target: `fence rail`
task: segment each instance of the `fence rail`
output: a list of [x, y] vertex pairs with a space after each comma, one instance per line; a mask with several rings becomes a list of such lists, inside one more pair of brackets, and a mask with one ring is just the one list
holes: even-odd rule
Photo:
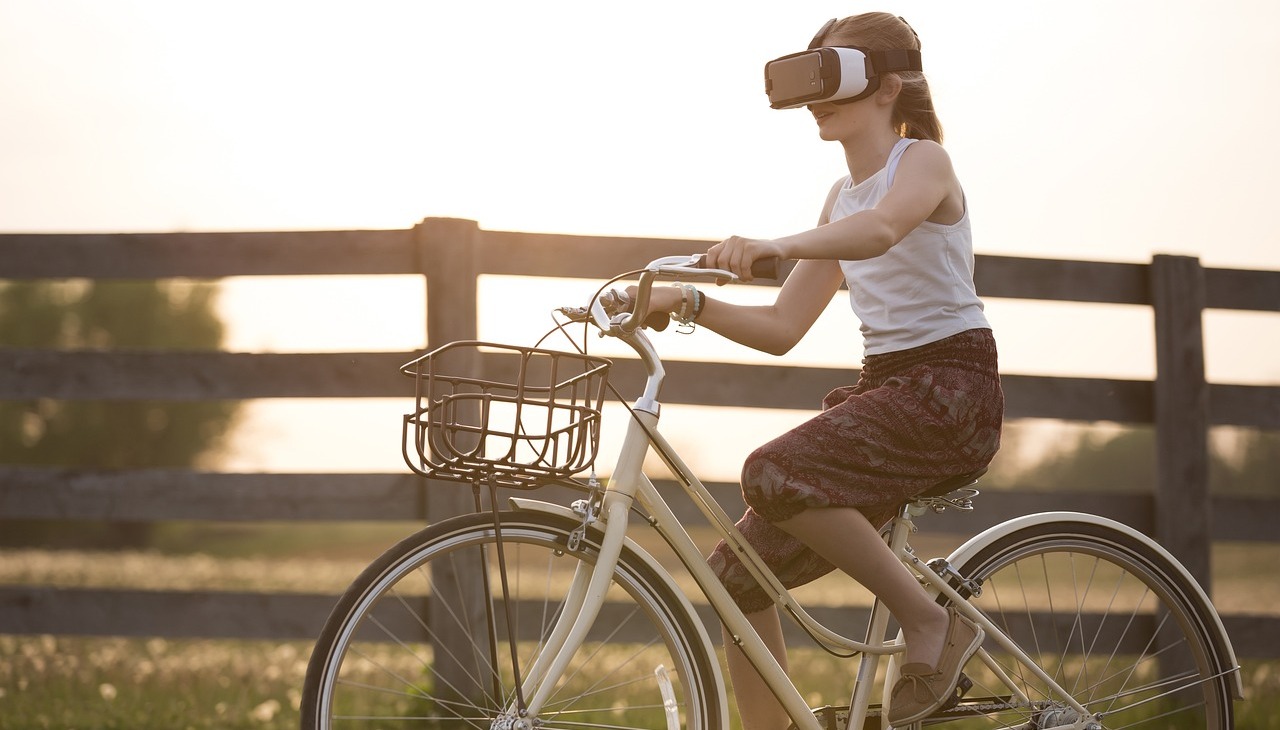
[[[1048, 509], [1076, 509], [1111, 516], [1154, 535], [1209, 587], [1209, 546], [1215, 540], [1275, 541], [1280, 499], [1215, 498], [1208, 493], [1208, 429], [1215, 424], [1280, 429], [1280, 387], [1205, 383], [1201, 315], [1206, 308], [1280, 313], [1280, 272], [1203, 268], [1195, 258], [1157, 255], [1149, 264], [1070, 261], [978, 255], [976, 284], [982, 297], [1141, 305], [1155, 310], [1156, 380], [1003, 375], [1008, 417], [1152, 424], [1157, 432], [1157, 492], [1153, 494], [1075, 494], [1008, 491], [970, 515], [946, 515], [944, 529], [968, 533], [1020, 514]], [[287, 275], [419, 274], [425, 277], [428, 346], [476, 337], [476, 283], [478, 274], [603, 278], [657, 257], [704, 249], [705, 241], [582, 236], [483, 231], [472, 220], [428, 219], [411, 229], [387, 231], [101, 234], [0, 234], [0, 279], [133, 279]], [[427, 520], [456, 509], [457, 489], [436, 489], [410, 474], [238, 474], [159, 469], [110, 471], [1, 465], [0, 515], [13, 519], [136, 520]], [[395, 370], [407, 353], [270, 353], [34, 350], [0, 345], [0, 399], [132, 400], [145, 399], [180, 401], [267, 398], [362, 398], [410, 395], [412, 385]], [[332, 596], [62, 589], [28, 586], [0, 587], [0, 633], [100, 633], [277, 638], [315, 636]], [[805, 409], [830, 388], [850, 382], [849, 369], [672, 362], [664, 400], [671, 403]], [[1280, 657], [1280, 618], [1229, 615], [1226, 622], [1244, 656]], [[735, 484], [712, 485], [731, 511], [741, 502]], [[615, 381], [636, 382], [638, 367], [625, 359], [615, 366]], [[495, 356], [483, 365], [495, 372], [511, 366]]]

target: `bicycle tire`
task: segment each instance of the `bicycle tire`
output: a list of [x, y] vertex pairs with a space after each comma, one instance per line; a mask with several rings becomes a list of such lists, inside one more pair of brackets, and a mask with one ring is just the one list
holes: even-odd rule
[[[365, 569], [336, 604], [315, 646], [308, 667], [301, 706], [302, 728], [442, 727], [486, 728], [514, 701], [513, 662], [500, 586], [493, 514], [485, 513], [453, 518], [431, 526], [401, 541]], [[722, 726], [720, 689], [697, 624], [663, 579], [630, 549], [624, 547], [601, 615], [538, 718], [540, 728], [630, 727], [667, 728], [668, 702], [673, 699], [683, 728], [706, 730]], [[559, 515], [503, 511], [499, 517], [514, 625], [519, 626], [516, 647], [522, 673], [535, 659], [554, 621], [567, 577], [580, 564], [593, 564], [599, 549], [599, 533], [589, 529], [576, 550], [567, 550], [569, 535], [580, 522]], [[492, 577], [488, 600], [479, 595], [448, 598], [451, 571], [474, 572], [478, 560]], [[659, 665], [665, 669], [666, 681], [657, 677]], [[429, 625], [429, 615], [442, 623]]]
[[[1102, 713], [1104, 728], [1232, 730], [1234, 718], [1231, 653], [1214, 617], [1186, 575], [1150, 544], [1111, 526], [1066, 519], [1029, 525], [995, 537], [954, 569], [966, 580], [981, 583], [981, 593], [969, 599], [1092, 714]], [[984, 646], [1030, 701], [1015, 701], [982, 663], [972, 660], [965, 670], [977, 686], [963, 703], [934, 721], [955, 720], [946, 727], [967, 728], [1015, 727], [1042, 728], [1075, 721], [1075, 714], [988, 638]]]

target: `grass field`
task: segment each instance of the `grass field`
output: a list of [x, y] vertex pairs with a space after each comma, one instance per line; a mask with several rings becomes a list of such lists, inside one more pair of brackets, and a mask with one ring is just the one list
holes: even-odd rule
[[[217, 641], [96, 637], [0, 636], [0, 730], [33, 728], [112, 729], [296, 728], [300, 695], [310, 647], [309, 642]], [[220, 527], [206, 531], [176, 530], [160, 536], [162, 551], [120, 553], [25, 550], [0, 552], [0, 584], [14, 584], [190, 590], [201, 589], [339, 592], [363, 565], [404, 529], [355, 525], [319, 533], [273, 534], [270, 530], [247, 533]], [[1215, 547], [1215, 599], [1224, 613], [1280, 610], [1280, 580], [1259, 580], [1249, 567], [1280, 565], [1280, 546]], [[1241, 730], [1280, 730], [1280, 661], [1245, 662], [1246, 701], [1236, 705]], [[851, 670], [848, 664], [817, 651], [792, 652], [792, 674], [814, 704], [845, 703]], [[831, 582], [822, 589], [825, 601], [861, 602], [861, 594], [843, 583]], [[928, 555], [945, 553], [945, 544], [920, 548]]]
[[[251, 642], [65, 637], [28, 637], [0, 636], [0, 728], [17, 730], [30, 728], [135, 730], [280, 729], [297, 728], [300, 693], [310, 646], [302, 642]], [[1248, 662], [1244, 669], [1249, 698], [1236, 706], [1240, 730], [1280, 730], [1280, 663]], [[806, 650], [792, 653], [792, 671], [814, 705], [844, 703], [849, 681], [848, 664], [819, 652]]]

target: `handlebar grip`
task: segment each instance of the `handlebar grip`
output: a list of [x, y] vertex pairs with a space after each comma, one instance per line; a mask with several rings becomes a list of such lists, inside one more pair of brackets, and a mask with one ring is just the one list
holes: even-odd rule
[[[781, 261], [780, 257], [775, 256], [753, 261], [751, 268], [751, 274], [753, 278], [771, 279], [776, 279], [780, 276]], [[706, 268], [706, 254], [696, 257], [695, 264], [696, 268]]]
[[665, 330], [668, 326], [671, 320], [671, 316], [665, 312], [650, 312], [645, 318], [642, 326], [649, 329], [660, 332]]

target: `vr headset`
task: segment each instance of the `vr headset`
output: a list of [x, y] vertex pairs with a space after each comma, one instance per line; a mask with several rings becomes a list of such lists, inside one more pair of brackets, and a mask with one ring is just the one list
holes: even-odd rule
[[879, 90], [881, 74], [902, 71], [923, 71], [920, 50], [902, 49], [873, 51], [853, 46], [821, 46], [821, 40], [837, 20], [831, 19], [815, 36], [808, 50], [774, 59], [765, 65], [765, 85], [771, 108], [784, 109], [801, 107], [818, 102], [850, 103], [867, 97]]

